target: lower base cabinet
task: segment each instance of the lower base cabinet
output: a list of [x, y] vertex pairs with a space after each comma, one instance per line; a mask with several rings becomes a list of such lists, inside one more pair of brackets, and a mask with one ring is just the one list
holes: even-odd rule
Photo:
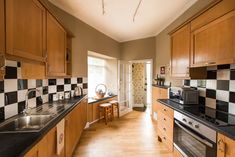
[[86, 124], [87, 120], [87, 100], [82, 100], [84, 101], [80, 102], [80, 105], [76, 106], [72, 112], [65, 118], [65, 157], [71, 157], [74, 151], [79, 140], [83, 130]]
[[233, 140], [222, 134], [218, 133], [217, 140], [217, 157], [234, 157], [235, 153], [235, 140]]
[[57, 155], [57, 140], [56, 127], [52, 128], [41, 140], [41, 141], [37, 143], [34, 147], [25, 154], [24, 157], [72, 157], [74, 151], [82, 133], [87, 121], [87, 99], [85, 99], [80, 102], [80, 104], [75, 107], [65, 118], [65, 143], [64, 148], [60, 154], [61, 155]]
[[24, 157], [64, 157], [64, 151], [63, 149], [60, 155], [57, 155], [56, 148], [56, 127], [54, 127], [43, 137], [39, 143], [37, 143], [29, 152], [28, 151]]
[[157, 111], [158, 117], [157, 122], [157, 126], [158, 140], [165, 144], [168, 148], [170, 152], [173, 152], [173, 136], [174, 118], [174, 113], [173, 109], [170, 108], [160, 103], [157, 103]]

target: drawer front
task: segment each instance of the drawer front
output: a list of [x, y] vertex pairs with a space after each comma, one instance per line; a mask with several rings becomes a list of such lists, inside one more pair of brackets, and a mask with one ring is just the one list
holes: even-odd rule
[[170, 116], [167, 116], [161, 112], [158, 112], [158, 123], [164, 124], [164, 125], [168, 127], [168, 128], [173, 130], [174, 121], [173, 118], [168, 117]]
[[161, 132], [162, 131], [158, 129], [158, 134], [162, 141], [162, 143], [164, 143], [168, 148], [171, 153], [173, 150], [173, 144], [172, 140], [169, 139], [165, 134]]
[[171, 118], [173, 119], [174, 117], [174, 110], [160, 103], [158, 103], [159, 107], [159, 111]]
[[159, 131], [172, 142], [173, 140], [173, 128], [171, 127], [166, 126], [164, 123], [161, 122], [157, 124], [159, 125], [157, 126]]

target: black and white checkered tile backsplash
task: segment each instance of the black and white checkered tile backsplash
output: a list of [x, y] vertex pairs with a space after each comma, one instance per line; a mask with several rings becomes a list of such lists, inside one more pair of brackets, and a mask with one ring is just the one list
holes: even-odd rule
[[[41, 80], [31, 79], [22, 79], [21, 74], [21, 67], [20, 62], [6, 60], [6, 70], [5, 79], [2, 81], [0, 81], [0, 121], [13, 116], [23, 111], [25, 107], [25, 96], [28, 90], [33, 89], [39, 89], [43, 95], [42, 98], [44, 102], [48, 102], [54, 93], [64, 93], [65, 91], [69, 91], [73, 90], [77, 86], [83, 87], [85, 95], [87, 92], [87, 78], [82, 77], [76, 78], [75, 77], [69, 78], [46, 79]], [[34, 107], [38, 106], [42, 104], [40, 96], [37, 93], [33, 92], [29, 96], [29, 107]]]
[[232, 65], [222, 65], [210, 67], [207, 67], [207, 79], [205, 80], [184, 80], [184, 85], [186, 86], [197, 87], [199, 90], [200, 96], [199, 100], [200, 104], [205, 105], [212, 108], [223, 111], [228, 112], [235, 115], [235, 64], [230, 64]]

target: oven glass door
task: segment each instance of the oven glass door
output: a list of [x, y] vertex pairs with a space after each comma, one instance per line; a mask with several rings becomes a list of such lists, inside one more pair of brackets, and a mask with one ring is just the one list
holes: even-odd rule
[[177, 149], [186, 157], [216, 157], [216, 143], [213, 142], [207, 139], [193, 130], [176, 120], [175, 119], [174, 132], [174, 144]]

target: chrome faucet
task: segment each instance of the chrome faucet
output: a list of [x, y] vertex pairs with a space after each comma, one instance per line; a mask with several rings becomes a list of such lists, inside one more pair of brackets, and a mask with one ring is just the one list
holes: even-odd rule
[[28, 104], [28, 96], [31, 92], [35, 92], [39, 94], [41, 98], [42, 102], [43, 101], [41, 92], [39, 91], [41, 90], [36, 89], [32, 89], [30, 90], [26, 93], [25, 100], [26, 106], [25, 104], [25, 109], [23, 110], [23, 114], [26, 115], [30, 114], [31, 109]]

